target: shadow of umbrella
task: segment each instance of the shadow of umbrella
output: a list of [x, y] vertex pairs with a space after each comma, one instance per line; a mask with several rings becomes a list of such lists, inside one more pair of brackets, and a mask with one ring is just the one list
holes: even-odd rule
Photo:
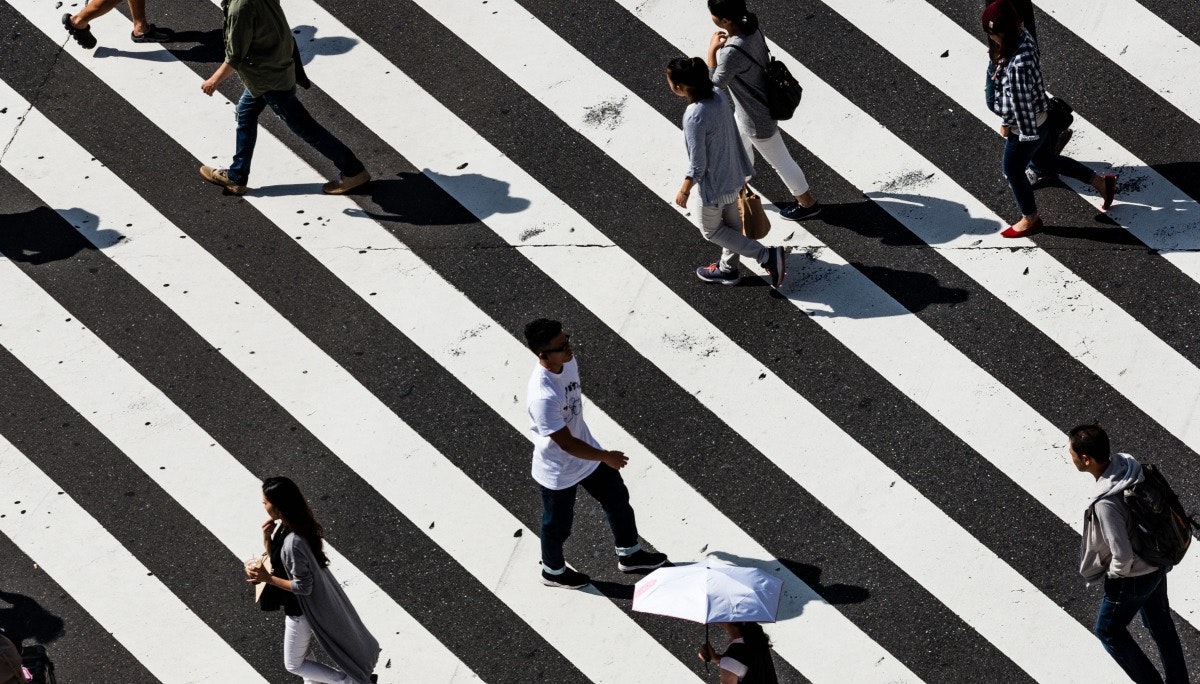
[[95, 249], [93, 242], [102, 249], [117, 244], [124, 236], [116, 230], [100, 228], [100, 218], [94, 214], [79, 208], [55, 210], [42, 206], [29, 211], [13, 214], [0, 215], [0, 252], [12, 261], [38, 265], [69, 258], [84, 250]]
[[10, 605], [6, 607], [0, 607], [0, 625], [4, 628], [9, 639], [20, 648], [25, 640], [30, 639], [43, 644], [49, 643], [61, 636], [64, 630], [64, 620], [46, 610], [32, 598], [17, 593], [0, 591], [0, 600]]

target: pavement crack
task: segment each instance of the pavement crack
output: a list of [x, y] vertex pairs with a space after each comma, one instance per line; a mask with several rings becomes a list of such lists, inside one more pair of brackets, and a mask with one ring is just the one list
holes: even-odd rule
[[[0, 152], [0, 163], [4, 159], [24, 124], [27, 120], [30, 113], [37, 105], [40, 100], [42, 92], [49, 81], [60, 59], [64, 53], [68, 42], [73, 38], [68, 34], [45, 69], [42, 77], [35, 87], [33, 97], [29, 98], [29, 105], [18, 119], [18, 122], [11, 135]], [[10, 32], [10, 35], [16, 31], [15, 26]]]

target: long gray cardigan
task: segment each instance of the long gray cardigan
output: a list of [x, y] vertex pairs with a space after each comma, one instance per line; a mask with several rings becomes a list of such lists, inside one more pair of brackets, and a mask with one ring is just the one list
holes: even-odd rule
[[319, 565], [308, 543], [302, 537], [290, 532], [282, 544], [281, 556], [295, 594], [317, 640], [336, 665], [356, 683], [367, 684], [378, 660], [380, 649], [378, 642], [368, 631], [332, 573]]

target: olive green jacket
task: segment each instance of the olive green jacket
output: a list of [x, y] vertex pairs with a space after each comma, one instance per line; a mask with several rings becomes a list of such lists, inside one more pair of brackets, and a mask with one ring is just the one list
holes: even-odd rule
[[223, 0], [225, 62], [235, 69], [249, 92], [256, 97], [267, 91], [286, 91], [294, 88], [296, 81], [293, 53], [294, 39], [279, 0]]

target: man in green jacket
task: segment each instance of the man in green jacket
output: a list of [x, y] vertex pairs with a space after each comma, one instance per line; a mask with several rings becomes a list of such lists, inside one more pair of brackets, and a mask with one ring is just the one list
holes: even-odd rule
[[246, 193], [253, 152], [257, 137], [259, 115], [269, 106], [290, 129], [332, 162], [339, 170], [339, 179], [323, 185], [326, 194], [343, 194], [368, 182], [371, 176], [351, 150], [314, 120], [296, 96], [296, 66], [293, 59], [294, 43], [291, 30], [278, 0], [223, 0], [225, 60], [201, 86], [202, 92], [211, 96], [218, 86], [236, 72], [246, 87], [236, 107], [236, 148], [232, 164], [226, 170], [202, 165], [200, 172], [202, 177], [236, 195]]

